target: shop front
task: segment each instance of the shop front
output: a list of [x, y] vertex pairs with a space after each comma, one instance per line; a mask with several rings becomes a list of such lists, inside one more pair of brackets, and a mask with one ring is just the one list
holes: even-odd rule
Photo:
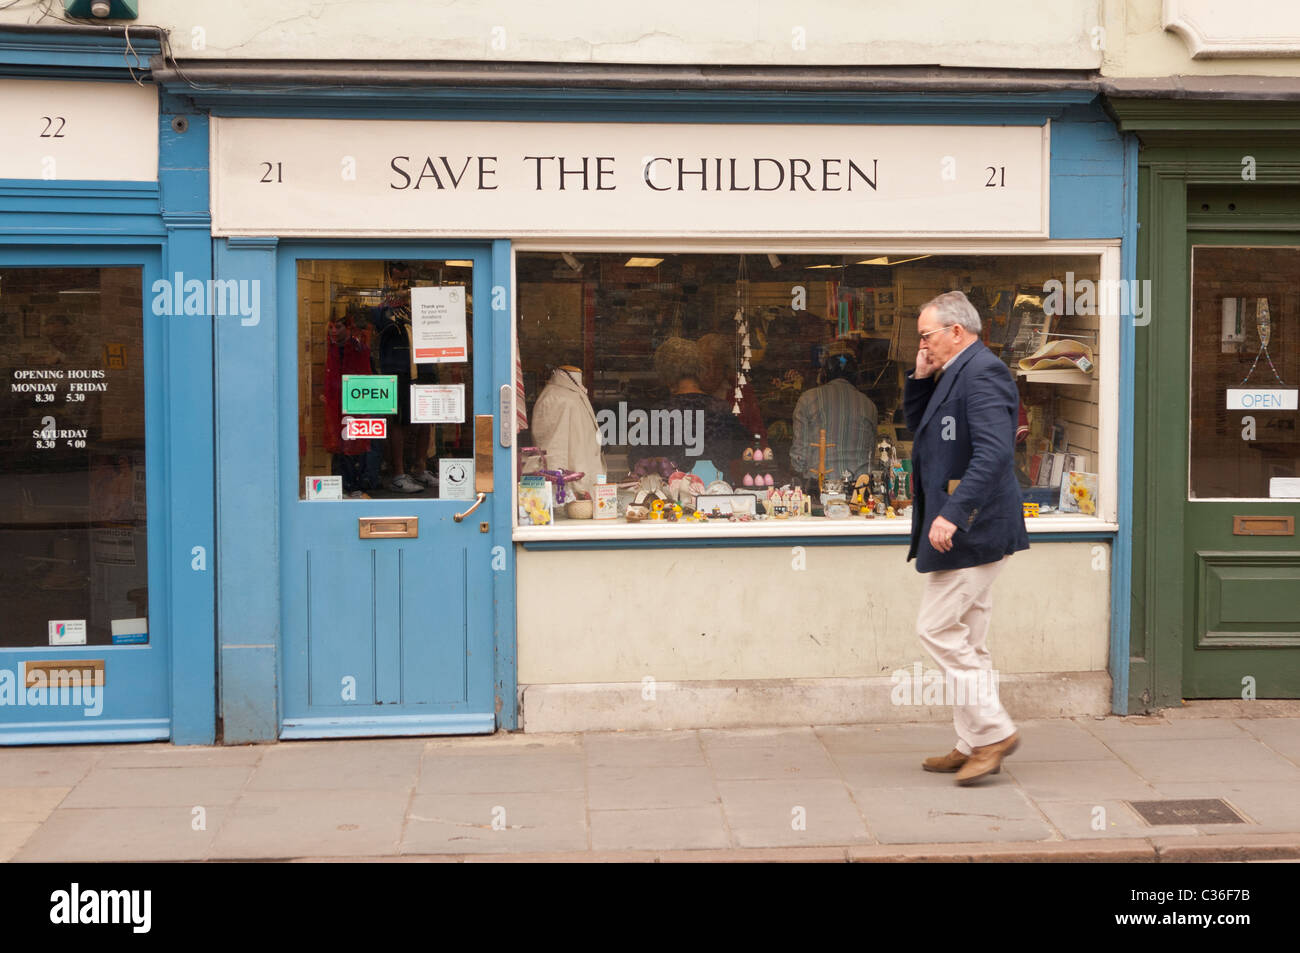
[[[176, 276], [202, 277], [209, 271], [205, 205], [186, 204], [185, 178], [160, 161], [160, 128], [168, 128], [156, 88], [131, 82], [124, 65], [125, 39], [107, 32], [69, 37], [52, 53], [42, 32], [3, 31], [0, 71], [0, 321], [5, 329], [0, 564], [5, 619], [0, 634], [0, 744], [165, 740], [208, 744], [214, 739], [210, 324], [205, 313], [174, 318], [156, 302], [171, 299]], [[177, 235], [195, 221], [204, 231]], [[135, 39], [143, 53], [158, 44]]]
[[[209, 97], [215, 278], [273, 284], [258, 323], [217, 325], [218, 514], [224, 739], [765, 724], [948, 717], [920, 700], [925, 661], [913, 630], [920, 580], [908, 562], [911, 438], [900, 411], [902, 377], [915, 359], [917, 308], [942, 291], [964, 290], [983, 317], [982, 343], [1005, 361], [1022, 397], [1017, 463], [1032, 544], [999, 582], [992, 648], [1007, 699], [1021, 717], [1111, 711], [1115, 658], [1127, 658], [1125, 614], [1112, 610], [1116, 565], [1126, 559], [1126, 389], [1120, 356], [1129, 346], [1125, 213], [1130, 154], [1088, 90], [946, 95], [792, 92], [775, 98], [734, 90], [512, 90], [362, 91], [315, 102], [233, 88]], [[900, 700], [903, 675], [918, 682], [917, 703]]]
[[1300, 554], [1294, 528], [1300, 512], [1300, 457], [1296, 402], [1300, 376], [1300, 299], [1300, 205], [1296, 202], [1295, 103], [1238, 101], [1255, 91], [1225, 82], [1216, 100], [1178, 102], [1113, 95], [1110, 102], [1124, 129], [1140, 138], [1138, 275], [1153, 289], [1151, 323], [1138, 329], [1135, 499], [1131, 705], [1135, 710], [1175, 705], [1189, 698], [1263, 699], [1300, 697]]

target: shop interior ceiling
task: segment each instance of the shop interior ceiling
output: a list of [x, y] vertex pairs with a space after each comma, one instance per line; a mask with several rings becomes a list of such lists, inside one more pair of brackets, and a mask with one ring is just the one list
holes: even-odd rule
[[[736, 283], [740, 255], [732, 253], [655, 254], [652, 258], [662, 258], [661, 264], [650, 267], [626, 267], [627, 260], [641, 256], [634, 252], [574, 253], [549, 253], [528, 252], [518, 255], [517, 276], [519, 281], [553, 281], [673, 284], [689, 287], [704, 284]], [[841, 281], [854, 286], [870, 287], [892, 283], [896, 265], [860, 265], [863, 253], [841, 256], [776, 254], [781, 265], [773, 267], [768, 254], [745, 254], [749, 281], [788, 281], [795, 283], [814, 281]], [[968, 256], [945, 256], [944, 265], [959, 270], [979, 260]], [[916, 256], [890, 253], [888, 257], [915, 260]], [[809, 266], [832, 264], [835, 268], [815, 269]], [[581, 270], [575, 270], [569, 258], [581, 265]]]

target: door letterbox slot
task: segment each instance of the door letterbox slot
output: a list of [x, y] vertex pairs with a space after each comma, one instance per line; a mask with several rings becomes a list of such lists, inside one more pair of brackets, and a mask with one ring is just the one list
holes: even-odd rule
[[1294, 516], [1249, 516], [1233, 515], [1233, 535], [1244, 536], [1294, 536]]
[[105, 659], [68, 659], [58, 660], [26, 661], [24, 671], [25, 687], [54, 686], [52, 687], [105, 686]]
[[418, 538], [418, 517], [414, 516], [404, 517], [363, 517], [358, 519], [359, 527], [359, 538], [364, 539], [387, 538]]

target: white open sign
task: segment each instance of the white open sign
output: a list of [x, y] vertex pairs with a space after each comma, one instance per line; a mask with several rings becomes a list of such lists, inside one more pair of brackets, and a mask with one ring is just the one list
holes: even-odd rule
[[1228, 388], [1226, 409], [1235, 410], [1297, 410], [1299, 390], [1294, 388], [1286, 389], [1244, 389]]

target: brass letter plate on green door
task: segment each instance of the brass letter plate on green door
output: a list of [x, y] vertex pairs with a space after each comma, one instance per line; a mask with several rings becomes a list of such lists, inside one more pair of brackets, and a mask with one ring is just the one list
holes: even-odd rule
[[1233, 535], [1242, 536], [1294, 536], [1294, 516], [1245, 516], [1233, 515]]
[[389, 538], [418, 538], [418, 517], [413, 516], [405, 517], [383, 517], [359, 518], [359, 538], [364, 539]]

